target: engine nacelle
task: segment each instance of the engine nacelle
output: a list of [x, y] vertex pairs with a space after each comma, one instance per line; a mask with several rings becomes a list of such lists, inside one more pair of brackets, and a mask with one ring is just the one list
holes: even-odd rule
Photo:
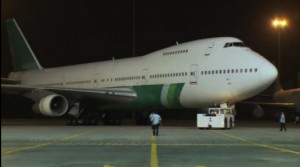
[[34, 112], [44, 114], [42, 115], [53, 117], [58, 117], [64, 115], [67, 111], [68, 107], [68, 103], [67, 99], [63, 96], [55, 94], [53, 94], [42, 98], [40, 101], [40, 102], [34, 104], [32, 108]]

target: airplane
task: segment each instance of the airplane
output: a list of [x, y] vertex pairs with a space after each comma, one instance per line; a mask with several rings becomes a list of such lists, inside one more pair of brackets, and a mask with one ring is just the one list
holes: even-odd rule
[[281, 105], [289, 107], [294, 107], [298, 113], [299, 111], [300, 113], [300, 88], [296, 88], [294, 89], [290, 89], [284, 90], [282, 89], [276, 92], [273, 96], [273, 100], [275, 103], [275, 105]]
[[[272, 84], [277, 77], [278, 73], [276, 67], [262, 56], [249, 48], [239, 39], [232, 37], [219, 37], [196, 40], [175, 45], [142, 56], [81, 64], [43, 69], [14, 18], [6, 21], [10, 49], [12, 53], [13, 71], [7, 77], [1, 79], [1, 93], [21, 95], [30, 99], [34, 102], [33, 111], [51, 117], [60, 117], [66, 115], [71, 115], [71, 121], [85, 114], [94, 115], [90, 108], [101, 110], [123, 110], [127, 109], [140, 110], [163, 108], [180, 108], [195, 109], [208, 106], [219, 106], [223, 108], [229, 107], [234, 108], [235, 103], [249, 98], [261, 92]], [[92, 124], [96, 123], [92, 116], [86, 120]]]
[[246, 103], [254, 104], [253, 116], [257, 118], [263, 118], [265, 114], [265, 112], [261, 106], [266, 106], [271, 107], [276, 110], [277, 107], [277, 112], [273, 112], [274, 116], [277, 118], [279, 114], [278, 109], [283, 110], [281, 109], [288, 110], [290, 114], [295, 114], [300, 113], [300, 88], [288, 89], [284, 90], [281, 85], [279, 80], [278, 77], [272, 86], [273, 90], [271, 95], [261, 95], [265, 98], [267, 98], [267, 100], [261, 101], [254, 100], [253, 102], [246, 101], [242, 103], [248, 104]]

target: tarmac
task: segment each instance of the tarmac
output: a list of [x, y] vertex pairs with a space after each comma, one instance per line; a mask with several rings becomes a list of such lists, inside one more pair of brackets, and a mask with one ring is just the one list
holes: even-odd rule
[[300, 165], [300, 125], [287, 124], [287, 131], [279, 131], [279, 124], [266, 122], [237, 122], [235, 127], [230, 130], [216, 129], [200, 130], [193, 126], [172, 126], [165, 124], [160, 127], [159, 136], [152, 136], [150, 126], [135, 126], [131, 125], [115, 126], [67, 126], [60, 124], [50, 124], [51, 121], [43, 120], [34, 124], [25, 123], [13, 124], [6, 120], [1, 120], [1, 166], [8, 167], [117, 167], [226, 167], [239, 166], [248, 167], [258, 166], [261, 167], [295, 167]]

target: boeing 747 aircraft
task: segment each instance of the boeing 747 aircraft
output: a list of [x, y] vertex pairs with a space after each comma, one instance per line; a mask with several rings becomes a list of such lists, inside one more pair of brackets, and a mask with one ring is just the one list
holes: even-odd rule
[[86, 64], [52, 68], [42, 68], [16, 22], [13, 18], [12, 20], [6, 21], [13, 62], [13, 70], [7, 78], [2, 78], [1, 88], [3, 93], [8, 93], [22, 95], [34, 100], [33, 110], [46, 116], [57, 117], [67, 114], [77, 117], [88, 111], [83, 109], [88, 106], [96, 106], [98, 110], [111, 109], [137, 109], [141, 110], [152, 108], [196, 108], [212, 106], [231, 107], [236, 103], [258, 94], [272, 84], [277, 77], [277, 69], [263, 57], [246, 46], [241, 40], [231, 37], [222, 37], [197, 40], [168, 47], [143, 56], [137, 57], [91, 63]]

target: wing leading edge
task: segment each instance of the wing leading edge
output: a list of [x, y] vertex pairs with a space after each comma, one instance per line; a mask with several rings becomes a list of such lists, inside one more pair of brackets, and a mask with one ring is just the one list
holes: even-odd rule
[[104, 88], [96, 89], [91, 89], [71, 88], [67, 88], [49, 87], [33, 86], [29, 85], [11, 84], [1, 84], [1, 89], [2, 93], [13, 94], [25, 95], [32, 94], [37, 94], [37, 92], [40, 96], [44, 96], [41, 94], [49, 94], [54, 93], [59, 94], [73, 100], [79, 100], [79, 101], [83, 99], [98, 100], [107, 102], [118, 103], [124, 103], [129, 102], [135, 99], [137, 96], [136, 92], [131, 88], [129, 87]]

